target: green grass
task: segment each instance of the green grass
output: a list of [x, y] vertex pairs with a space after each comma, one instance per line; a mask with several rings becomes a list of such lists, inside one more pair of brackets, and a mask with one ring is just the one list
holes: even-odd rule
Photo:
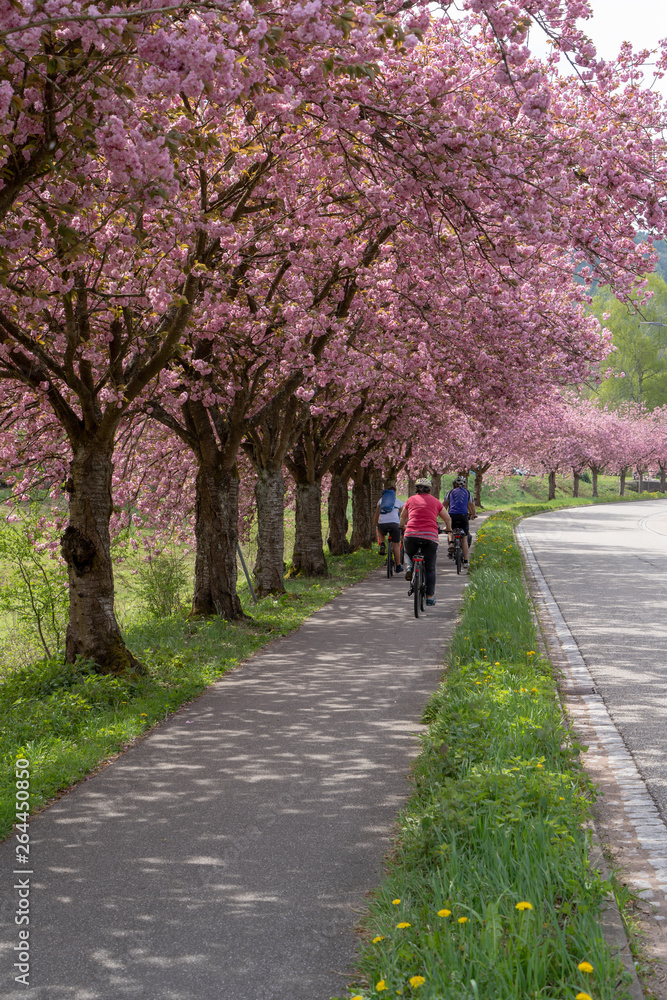
[[[508, 476], [499, 483], [482, 486], [482, 505], [488, 509], [496, 509], [517, 504], [547, 502], [548, 492], [548, 476]], [[597, 502], [607, 502], [624, 498], [619, 497], [620, 477], [601, 475], [598, 478], [598, 495]], [[556, 475], [556, 502], [572, 498], [573, 481], [571, 476]], [[579, 502], [596, 502], [592, 496], [592, 483], [581, 480], [579, 486]], [[637, 499], [637, 494], [630, 491], [625, 496], [626, 500]], [[628, 484], [633, 480], [627, 480], [626, 491]]]
[[58, 793], [94, 770], [101, 762], [126, 748], [130, 743], [265, 644], [298, 628], [309, 615], [382, 563], [377, 554], [362, 550], [349, 556], [329, 559], [330, 576], [324, 579], [287, 581], [287, 594], [252, 604], [243, 598], [245, 611], [253, 617], [249, 621], [231, 624], [221, 619], [191, 620], [180, 614], [165, 620], [144, 619], [129, 626], [124, 634], [128, 645], [147, 667], [147, 676], [136, 683], [96, 674], [89, 664], [66, 665], [60, 656], [7, 672], [0, 686], [0, 716], [4, 720], [0, 736], [0, 838], [10, 833], [14, 815], [13, 774], [17, 756], [31, 760], [31, 811], [39, 808]]
[[[515, 1000], [529, 998], [572, 1000], [582, 991], [597, 1000], [621, 998], [624, 972], [602, 936], [599, 913], [610, 888], [588, 864], [589, 820], [593, 791], [579, 761], [579, 746], [564, 721], [550, 664], [540, 656], [529, 602], [523, 586], [521, 557], [512, 530], [517, 517], [545, 506], [527, 505], [489, 517], [478, 535], [460, 621], [451, 644], [446, 678], [429, 703], [424, 720], [430, 724], [414, 774], [415, 791], [399, 822], [400, 834], [386, 880], [373, 899], [363, 927], [365, 942], [352, 995], [366, 999], [397, 995], [424, 1000]], [[593, 965], [592, 974], [577, 968], [582, 961]]]

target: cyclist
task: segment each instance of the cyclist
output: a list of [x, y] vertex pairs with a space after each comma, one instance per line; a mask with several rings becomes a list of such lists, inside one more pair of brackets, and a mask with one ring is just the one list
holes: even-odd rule
[[469, 517], [476, 517], [475, 507], [470, 493], [467, 488], [465, 476], [459, 476], [454, 480], [452, 490], [446, 495], [446, 501], [451, 519], [452, 528], [457, 528], [465, 531], [465, 535], [461, 540], [463, 555], [463, 564], [468, 565], [469, 543], [471, 539], [469, 528]]
[[403, 572], [400, 557], [400, 550], [401, 534], [399, 526], [399, 516], [404, 505], [402, 501], [396, 497], [396, 486], [392, 483], [387, 483], [381, 497], [376, 506], [373, 523], [376, 530], [376, 538], [380, 547], [379, 551], [383, 556], [386, 552], [384, 538], [387, 533], [393, 547], [396, 572]]
[[404, 543], [404, 550], [406, 558], [406, 579], [412, 580], [412, 557], [421, 543], [424, 554], [424, 562], [427, 596], [426, 603], [430, 606], [435, 605], [436, 562], [438, 545], [438, 518], [443, 521], [448, 531], [451, 530], [451, 519], [444, 506], [437, 497], [431, 495], [431, 481], [425, 478], [416, 480], [416, 493], [405, 502], [400, 517], [401, 527], [405, 526]]

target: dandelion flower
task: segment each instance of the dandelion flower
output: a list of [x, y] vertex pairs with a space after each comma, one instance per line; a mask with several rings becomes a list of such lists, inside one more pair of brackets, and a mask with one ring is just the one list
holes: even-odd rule
[[458, 922], [459, 924], [463, 924], [467, 922], [468, 921], [468, 917], [464, 916], [458, 918]]
[[417, 975], [410, 978], [409, 981], [410, 985], [414, 988], [421, 986], [425, 981], [425, 977]]
[[588, 994], [584, 992], [579, 992], [576, 996], [576, 1000], [592, 1000], [592, 997]]
[[379, 935], [375, 937], [372, 942], [374, 944], [378, 943], [383, 940], [384, 940], [384, 936], [379, 936]]
[[520, 911], [531, 910], [534, 908], [531, 903], [527, 901], [518, 902], [514, 908]]
[[376, 983], [376, 987], [375, 987], [378, 992], [381, 992], [387, 990], [388, 988], [384, 979], [383, 979]]
[[578, 969], [582, 972], [589, 973], [593, 973], [593, 968], [592, 964], [587, 961], [583, 961], [578, 964]]
[[451, 915], [451, 910], [444, 908], [440, 910], [439, 910], [437, 914], [439, 916], [445, 918]]
[[400, 904], [401, 900], [402, 899], [397, 898], [392, 900], [392, 904], [395, 905], [396, 905]]
[[497, 661], [493, 664], [497, 666], [500, 665], [499, 661]]
[[360, 995], [355, 995], [355, 996], [350, 999], [352, 1000], [363, 1000], [363, 997]]
[[400, 922], [396, 925], [398, 929], [402, 929], [407, 928], [411, 926], [411, 923], [407, 922]]
[[531, 656], [534, 655], [535, 655], [535, 651], [531, 650], [529, 650], [528, 652], [527, 650], [527, 655]]
[[147, 717], [147, 713], [141, 713], [141, 717]]

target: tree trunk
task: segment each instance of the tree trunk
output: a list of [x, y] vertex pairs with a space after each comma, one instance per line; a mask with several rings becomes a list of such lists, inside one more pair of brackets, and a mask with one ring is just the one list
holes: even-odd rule
[[620, 477], [619, 496], [625, 496], [626, 483], [627, 467], [624, 467], [620, 473]]
[[350, 544], [347, 539], [348, 521], [347, 517], [348, 495], [348, 481], [336, 473], [332, 473], [328, 504], [329, 534], [328, 543], [329, 553], [338, 556], [347, 554], [351, 551]]
[[257, 540], [258, 548], [254, 571], [256, 592], [259, 597], [285, 592], [283, 579], [284, 561], [284, 481], [281, 467], [260, 468], [257, 471], [255, 494], [257, 505]]
[[572, 492], [573, 497], [579, 497], [580, 474], [575, 470], [573, 468], [573, 494]]
[[431, 478], [432, 482], [432, 493], [437, 499], [441, 499], [442, 479], [442, 474], [433, 474]]
[[239, 480], [236, 468], [224, 470], [219, 462], [213, 467], [199, 466], [196, 481], [195, 533], [196, 541], [195, 579], [192, 614], [205, 616], [219, 614], [231, 621], [245, 617], [236, 591], [237, 573], [238, 513]]
[[409, 476], [408, 479], [408, 498], [416, 493], [416, 480]]
[[599, 471], [597, 467], [591, 467], [592, 479], [592, 496], [596, 499], [598, 496], [598, 473]]
[[556, 471], [550, 471], [548, 477], [548, 500], [554, 500], [556, 495]]
[[350, 543], [351, 551], [355, 551], [360, 548], [371, 548], [375, 538], [371, 500], [372, 487], [370, 469], [362, 469], [355, 478], [352, 493], [352, 505], [353, 527]]
[[662, 464], [659, 466], [660, 470], [660, 492], [667, 492], [667, 466]]
[[69, 523], [61, 538], [61, 551], [68, 568], [69, 590], [69, 620], [66, 636], [66, 660], [72, 664], [78, 657], [95, 662], [100, 673], [118, 675], [144, 671], [124, 643], [114, 612], [114, 585], [109, 526], [112, 510], [111, 494], [113, 441], [102, 444], [93, 437], [75, 448], [66, 487], [69, 494]]
[[314, 483], [296, 483], [295, 540], [290, 575], [328, 576], [328, 569], [324, 552], [321, 522], [321, 480]]
[[482, 509], [481, 498], [481, 493], [483, 485], [483, 477], [485, 469], [481, 465], [474, 468], [475, 478], [474, 503], [477, 509]]

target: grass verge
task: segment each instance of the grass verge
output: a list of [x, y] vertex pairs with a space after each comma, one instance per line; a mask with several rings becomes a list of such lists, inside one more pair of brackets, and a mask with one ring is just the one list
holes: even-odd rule
[[288, 593], [277, 598], [268, 598], [255, 605], [242, 600], [251, 620], [232, 624], [220, 619], [189, 620], [183, 615], [164, 620], [147, 619], [126, 629], [126, 643], [148, 668], [148, 675], [135, 685], [118, 678], [97, 675], [87, 663], [65, 664], [62, 658], [44, 660], [6, 674], [0, 686], [0, 716], [4, 720], [0, 734], [0, 837], [8, 836], [14, 819], [14, 760], [24, 757], [31, 763], [30, 804], [33, 813], [58, 793], [94, 770], [100, 763], [128, 747], [131, 742], [271, 640], [297, 629], [305, 619], [351, 584], [363, 578], [383, 560], [375, 553], [364, 551], [329, 560], [330, 577], [287, 581]]
[[624, 995], [624, 971], [602, 936], [599, 913], [611, 887], [590, 867], [587, 823], [594, 792], [579, 762], [579, 745], [564, 721], [550, 664], [540, 657], [513, 526], [518, 517], [551, 507], [542, 504], [509, 509], [489, 518], [478, 533], [461, 618], [452, 641], [446, 678], [428, 705], [425, 721], [430, 724], [414, 772], [415, 791], [400, 819], [400, 838], [383, 885], [373, 898], [365, 924], [365, 942], [352, 995], [360, 1000], [398, 995], [423, 1000], [517, 1000], [521, 998], [616, 1000]]

